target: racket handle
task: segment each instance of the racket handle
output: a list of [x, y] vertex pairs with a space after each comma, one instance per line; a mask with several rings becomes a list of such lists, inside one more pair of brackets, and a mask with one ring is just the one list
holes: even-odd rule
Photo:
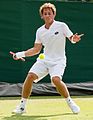
[[81, 37], [85, 34], [80, 34], [82, 35], [78, 35]]
[[[16, 54], [15, 53], [11, 51], [9, 53], [12, 55]], [[20, 60], [25, 61], [25, 59], [23, 58], [19, 58]]]

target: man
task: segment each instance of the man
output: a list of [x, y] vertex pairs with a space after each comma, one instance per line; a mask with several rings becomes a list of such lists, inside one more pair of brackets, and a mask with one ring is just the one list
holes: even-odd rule
[[50, 75], [51, 79], [51, 81], [56, 88], [59, 93], [65, 98], [67, 103], [71, 109], [73, 113], [79, 113], [80, 111], [80, 109], [71, 98], [69, 94], [69, 92], [65, 84], [62, 80], [62, 76], [63, 76], [66, 65], [65, 46], [66, 37], [73, 43], [79, 42], [81, 38], [82, 34], [80, 35], [76, 34], [74, 35], [66, 24], [62, 22], [56, 21], [54, 19], [56, 15], [56, 9], [54, 5], [50, 3], [44, 3], [40, 8], [40, 15], [43, 20], [44, 20], [45, 24], [39, 28], [38, 29], [36, 33], [36, 39], [34, 45], [34, 47], [25, 51], [14, 53], [13, 56], [14, 60], [18, 60], [23, 58], [24, 57], [33, 56], [40, 53], [43, 45], [44, 47], [44, 52], [45, 58], [42, 60], [38, 58], [36, 62], [29, 71], [27, 76], [23, 85], [22, 93], [22, 97], [21, 101], [19, 105], [13, 112], [14, 113], [24, 113], [27, 100], [31, 93], [32, 89], [33, 82], [36, 82], [48, 74]]

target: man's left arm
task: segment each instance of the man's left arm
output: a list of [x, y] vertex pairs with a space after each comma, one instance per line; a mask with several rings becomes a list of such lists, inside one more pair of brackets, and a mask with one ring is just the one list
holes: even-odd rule
[[77, 34], [75, 34], [68, 38], [70, 39], [68, 40], [72, 41], [70, 42], [74, 44], [75, 43], [79, 42], [81, 39], [81, 37], [85, 34], [80, 34], [80, 35], [76, 33]]

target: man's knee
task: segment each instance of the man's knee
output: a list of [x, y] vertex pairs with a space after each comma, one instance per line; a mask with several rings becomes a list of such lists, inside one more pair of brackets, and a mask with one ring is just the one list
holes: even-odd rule
[[35, 73], [30, 72], [32, 73], [28, 73], [27, 78], [29, 80], [33, 81], [39, 78], [38, 77]]
[[60, 77], [56, 76], [54, 77], [52, 77], [52, 81], [54, 84], [55, 85], [59, 84], [60, 80]]

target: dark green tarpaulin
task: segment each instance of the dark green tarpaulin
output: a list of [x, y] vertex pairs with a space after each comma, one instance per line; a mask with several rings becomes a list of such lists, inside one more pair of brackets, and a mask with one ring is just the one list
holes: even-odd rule
[[[23, 0], [0, 0], [0, 80], [1, 82], [16, 83], [22, 83], [24, 80], [28, 71], [32, 65], [36, 60], [36, 56], [28, 58], [26, 58], [26, 62], [16, 61], [14, 61], [9, 53], [10, 49], [11, 50], [15, 52], [28, 49], [29, 48], [33, 46], [34, 42], [36, 29], [41, 26], [43, 22], [40, 18], [38, 10], [40, 6], [44, 1], [39, 2], [41, 1]], [[85, 3], [63, 2], [59, 2], [51, 1], [56, 5], [57, 9], [57, 13], [56, 20], [62, 21], [68, 24], [68, 25], [74, 33], [83, 33], [85, 34], [81, 41], [78, 43], [74, 45], [67, 41], [66, 51], [67, 57], [67, 67], [63, 78], [66, 83], [82, 82], [93, 81], [93, 39], [92, 41], [93, 33], [93, 3]], [[49, 76], [45, 77], [42, 82], [49, 82]]]

